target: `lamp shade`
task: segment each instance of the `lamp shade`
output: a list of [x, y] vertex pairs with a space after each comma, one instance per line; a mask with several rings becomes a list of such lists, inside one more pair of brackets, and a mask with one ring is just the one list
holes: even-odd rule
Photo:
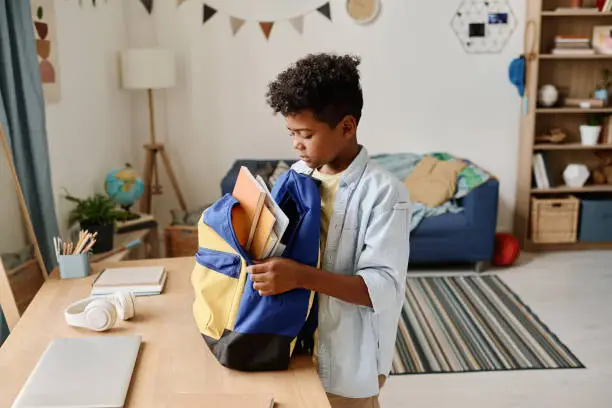
[[175, 73], [174, 56], [172, 51], [161, 49], [129, 49], [121, 52], [121, 62], [122, 84], [123, 88], [128, 89], [155, 89], [168, 88], [174, 86], [175, 82]]

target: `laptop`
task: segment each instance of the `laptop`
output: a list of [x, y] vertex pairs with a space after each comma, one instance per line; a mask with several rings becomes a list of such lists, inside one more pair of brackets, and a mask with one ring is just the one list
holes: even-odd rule
[[98, 336], [79, 338], [60, 338], [52, 340], [22, 388], [12, 407], [21, 408], [120, 408], [124, 405], [141, 342], [141, 336]]

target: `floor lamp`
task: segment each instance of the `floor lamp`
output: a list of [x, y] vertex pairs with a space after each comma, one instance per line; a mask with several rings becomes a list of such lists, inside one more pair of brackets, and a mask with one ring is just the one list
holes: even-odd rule
[[146, 187], [140, 203], [140, 212], [151, 214], [152, 196], [162, 194], [162, 188], [159, 182], [158, 172], [157, 155], [161, 155], [162, 160], [182, 210], [186, 211], [187, 207], [164, 145], [156, 141], [153, 99], [153, 90], [169, 88], [175, 85], [174, 57], [172, 51], [160, 49], [130, 49], [121, 52], [121, 68], [123, 88], [133, 90], [147, 90], [148, 98], [150, 129], [150, 143], [144, 145], [146, 152], [143, 180]]

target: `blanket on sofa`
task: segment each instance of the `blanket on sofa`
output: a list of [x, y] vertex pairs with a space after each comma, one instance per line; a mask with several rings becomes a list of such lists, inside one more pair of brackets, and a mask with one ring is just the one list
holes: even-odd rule
[[466, 160], [459, 159], [447, 153], [439, 152], [434, 153], [422, 154], [409, 153], [387, 154], [374, 155], [370, 158], [403, 182], [425, 156], [430, 156], [442, 161], [462, 161], [467, 165], [458, 173], [456, 190], [452, 199], [436, 207], [431, 208], [420, 202], [414, 202], [412, 211], [411, 230], [414, 230], [425, 217], [437, 216], [447, 213], [458, 213], [463, 210], [459, 204], [459, 200], [467, 195], [470, 191], [484, 183], [491, 178], [490, 174], [478, 166]]

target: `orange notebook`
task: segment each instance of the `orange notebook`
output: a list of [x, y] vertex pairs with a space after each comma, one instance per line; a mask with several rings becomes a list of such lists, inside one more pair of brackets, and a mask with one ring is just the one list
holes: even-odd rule
[[232, 195], [236, 198], [246, 213], [250, 229], [245, 249], [250, 250], [257, 224], [259, 218], [265, 201], [266, 193], [246, 167], [242, 166], [239, 172]]
[[265, 257], [266, 245], [270, 236], [273, 231], [273, 229], [276, 219], [266, 205], [262, 209], [256, 228], [251, 248], [251, 254], [255, 259], [260, 260]]
[[236, 206], [232, 208], [232, 225], [239, 243], [242, 247], [246, 247], [247, 242], [250, 231], [250, 224], [246, 212], [240, 205], [236, 205]]

